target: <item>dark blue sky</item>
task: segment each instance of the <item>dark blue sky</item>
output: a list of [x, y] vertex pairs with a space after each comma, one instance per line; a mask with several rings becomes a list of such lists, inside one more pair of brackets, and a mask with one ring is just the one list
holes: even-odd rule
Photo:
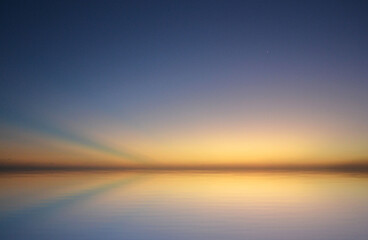
[[[119, 149], [128, 145], [137, 152], [159, 158], [176, 158], [168, 149], [181, 150], [187, 154], [177, 159], [202, 159], [212, 147], [221, 145], [220, 141], [212, 143], [213, 139], [221, 139], [229, 145], [238, 142], [237, 148], [208, 156], [249, 159], [259, 147], [251, 146], [249, 152], [240, 152], [246, 141], [237, 134], [256, 138], [267, 143], [274, 141], [289, 126], [292, 131], [286, 134], [289, 142], [289, 136], [312, 140], [323, 136], [328, 143], [322, 150], [314, 146], [302, 151], [306, 159], [314, 157], [327, 158], [332, 156], [333, 149], [350, 142], [353, 146], [341, 154], [347, 158], [364, 158], [368, 156], [367, 148], [368, 94], [368, 4], [363, 1], [2, 1], [0, 16], [1, 27], [0, 54], [0, 112], [2, 129], [6, 129], [8, 137], [13, 135], [10, 125], [16, 130], [25, 129], [67, 141], [63, 136], [73, 132], [73, 138], [92, 143], [110, 149], [114, 146]], [[133, 130], [137, 142], [119, 139], [122, 129]], [[113, 131], [120, 132], [113, 140], [100, 137]], [[199, 139], [195, 147], [179, 148], [195, 139]], [[21, 158], [10, 151], [3, 154], [3, 158]], [[166, 143], [181, 139], [172, 146]], [[233, 150], [234, 156], [225, 153]], [[4, 136], [5, 147], [8, 141]]]

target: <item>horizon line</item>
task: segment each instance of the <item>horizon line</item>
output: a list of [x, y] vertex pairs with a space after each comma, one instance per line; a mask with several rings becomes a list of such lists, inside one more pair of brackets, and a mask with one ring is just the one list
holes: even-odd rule
[[95, 171], [99, 170], [114, 171], [127, 171], [131, 170], [148, 171], [158, 171], [163, 170], [184, 171], [192, 170], [213, 171], [278, 171], [276, 170], [285, 171], [355, 171], [368, 172], [368, 162], [366, 162], [345, 163], [315, 164], [190, 164], [186, 165], [172, 164], [154, 164], [132, 165], [108, 165], [104, 166], [100, 165], [57, 165], [27, 164], [12, 164], [0, 163], [0, 172], [15, 171]]

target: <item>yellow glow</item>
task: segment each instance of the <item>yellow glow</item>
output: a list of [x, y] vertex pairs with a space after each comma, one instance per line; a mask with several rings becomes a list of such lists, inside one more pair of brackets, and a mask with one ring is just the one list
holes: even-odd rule
[[[139, 131], [120, 124], [118, 121], [105, 124], [101, 119], [97, 122], [91, 121], [87, 124], [82, 124], [77, 127], [80, 135], [114, 149], [135, 153], [149, 158], [149, 165], [177, 165], [246, 164], [276, 165], [281, 164], [324, 164], [356, 161], [368, 159], [368, 138], [363, 136], [356, 131], [336, 131], [338, 125], [327, 128], [322, 124], [313, 123], [303, 124], [297, 121], [293, 122], [281, 119], [270, 121], [250, 122], [241, 123], [237, 122], [232, 125], [223, 126], [216, 121], [206, 124], [202, 122], [159, 128], [153, 128], [151, 132]], [[79, 144], [29, 131], [6, 128], [9, 136], [16, 136], [22, 140], [10, 141], [6, 139], [1, 139], [2, 150], [1, 154], [2, 162], [34, 164], [101, 166], [117, 166], [137, 164], [127, 158], [116, 156]]]

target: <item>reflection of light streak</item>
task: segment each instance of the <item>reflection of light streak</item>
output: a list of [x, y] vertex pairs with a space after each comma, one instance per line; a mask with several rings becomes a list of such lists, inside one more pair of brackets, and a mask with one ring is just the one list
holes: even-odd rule
[[135, 176], [130, 178], [116, 181], [106, 184], [79, 192], [75, 194], [68, 195], [61, 198], [53, 199], [40, 203], [42, 204], [11, 212], [5, 215], [1, 216], [0, 221], [0, 228], [5, 229], [13, 230], [19, 229], [19, 224], [28, 222], [37, 217], [68, 206], [91, 198], [98, 195], [102, 194], [116, 188], [120, 188], [134, 183], [142, 177]]

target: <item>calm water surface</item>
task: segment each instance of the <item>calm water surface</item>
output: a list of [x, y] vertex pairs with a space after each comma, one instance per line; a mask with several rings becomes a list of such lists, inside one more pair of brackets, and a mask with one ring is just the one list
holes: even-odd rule
[[117, 239], [134, 240], [145, 239], [156, 240], [173, 239], [177, 240], [208, 239], [230, 240], [234, 239], [259, 240], [368, 240], [368, 175], [359, 173], [264, 172], [171, 172], [94, 172], [0, 173], [0, 239]]

